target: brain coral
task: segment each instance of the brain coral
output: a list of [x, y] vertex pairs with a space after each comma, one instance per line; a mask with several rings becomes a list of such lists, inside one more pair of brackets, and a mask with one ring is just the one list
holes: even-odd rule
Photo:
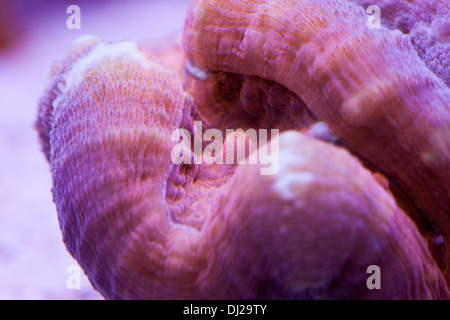
[[[420, 5], [407, 1], [393, 7], [386, 1], [377, 1], [389, 18], [379, 30], [367, 29], [363, 7], [348, 1], [294, 1], [194, 0], [187, 15], [183, 41], [186, 56], [185, 73], [181, 75], [164, 66], [163, 58], [144, 51], [131, 41], [110, 43], [90, 36], [74, 43], [65, 60], [54, 64], [49, 85], [40, 102], [37, 126], [44, 153], [50, 164], [53, 184], [52, 191], [64, 240], [69, 252], [77, 259], [94, 287], [108, 299], [448, 299], [450, 222], [450, 138], [448, 51], [438, 51], [447, 46], [448, 7], [438, 3], [430, 15], [397, 16], [395, 12]], [[281, 132], [246, 154], [247, 160], [265, 150], [267, 154], [256, 163], [210, 163], [201, 157], [212, 144], [207, 132], [223, 133], [236, 128], [258, 132], [275, 129]], [[378, 266], [382, 273], [380, 291], [367, 288], [368, 266]], [[215, 156], [236, 151], [226, 141], [215, 140]], [[173, 161], [176, 146], [182, 149], [184, 162]], [[277, 168], [272, 174], [261, 174], [267, 161]], [[186, 135], [180, 140], [172, 138], [180, 130]], [[201, 138], [199, 153], [194, 145]]]

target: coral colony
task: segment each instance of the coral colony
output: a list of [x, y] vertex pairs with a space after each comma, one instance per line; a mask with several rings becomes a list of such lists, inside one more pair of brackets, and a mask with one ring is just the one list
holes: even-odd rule
[[[321, 1], [295, 0], [272, 1], [262, 0], [194, 0], [187, 13], [183, 39], [183, 71], [166, 66], [171, 50], [162, 51], [168, 54], [147, 53], [131, 41], [112, 43], [88, 35], [74, 42], [65, 60], [55, 63], [48, 88], [40, 101], [37, 127], [44, 152], [50, 164], [53, 183], [52, 190], [65, 245], [87, 275], [93, 285], [107, 299], [445, 299], [449, 297], [450, 271], [450, 111], [450, 3], [446, 1], [325, 0]], [[215, 314], [218, 310], [190, 306], [184, 312]], [[264, 312], [263, 305], [256, 305], [255, 311]]]

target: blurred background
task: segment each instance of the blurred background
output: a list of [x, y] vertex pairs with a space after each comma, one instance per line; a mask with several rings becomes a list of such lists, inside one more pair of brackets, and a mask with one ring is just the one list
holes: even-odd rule
[[[52, 61], [63, 59], [68, 45], [80, 35], [92, 34], [109, 41], [132, 40], [139, 44], [159, 45], [170, 39], [179, 39], [183, 29], [185, 16], [190, 0], [137, 0], [125, 1], [103, 0], [47, 0], [0, 0], [0, 299], [103, 299], [100, 295], [93, 289], [73, 258], [68, 254], [63, 243], [51, 194], [51, 178], [49, 166], [41, 152], [37, 133], [34, 128], [37, 112], [37, 103], [44, 90]], [[80, 29], [69, 29], [66, 22], [73, 14], [65, 12], [70, 5], [77, 5], [80, 9]]]

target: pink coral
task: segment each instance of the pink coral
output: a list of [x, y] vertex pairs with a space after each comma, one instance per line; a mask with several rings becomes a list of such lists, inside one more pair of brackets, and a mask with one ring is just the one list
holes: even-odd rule
[[[449, 298], [444, 276], [429, 251], [426, 240], [396, 202], [386, 179], [362, 166], [384, 171], [392, 181], [397, 181], [408, 205], [425, 214], [428, 225], [422, 232], [448, 240], [449, 178], [449, 117], [447, 107], [450, 96], [449, 88], [421, 62], [408, 37], [384, 28], [374, 33], [366, 28], [362, 8], [345, 1], [303, 1], [265, 2], [196, 0], [189, 11], [184, 36], [188, 72], [185, 84], [153, 55], [144, 52], [131, 42], [108, 43], [91, 38], [74, 46], [65, 61], [55, 64], [51, 83], [40, 104], [37, 126], [45, 154], [51, 165], [54, 198], [65, 243], [70, 253], [77, 259], [96, 289], [108, 298], [237, 299], [375, 299], [438, 299]], [[222, 132], [234, 126], [259, 129], [275, 128], [285, 131], [267, 144], [280, 171], [272, 175], [261, 175], [261, 164], [177, 164], [171, 161], [176, 142], [171, 139], [174, 130], [183, 129], [194, 138], [198, 132], [196, 122], [204, 129], [217, 127]], [[381, 290], [368, 290], [366, 269], [374, 264], [383, 270]], [[187, 157], [194, 159], [200, 155], [187, 147]], [[439, 264], [447, 261], [433, 251]], [[345, 146], [348, 150], [318, 139]]]

